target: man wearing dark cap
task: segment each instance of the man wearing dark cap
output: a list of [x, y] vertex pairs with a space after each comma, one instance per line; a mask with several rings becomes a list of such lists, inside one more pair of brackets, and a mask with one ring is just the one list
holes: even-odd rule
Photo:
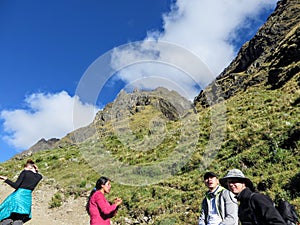
[[215, 173], [211, 172], [206, 172], [204, 175], [204, 182], [208, 189], [208, 190], [205, 194], [205, 198], [203, 199], [202, 204], [198, 225], [238, 225], [238, 205], [236, 200], [231, 192], [221, 186], [219, 186], [219, 182], [218, 177]]
[[237, 169], [231, 169], [225, 177], [220, 179], [221, 185], [229, 189], [235, 194], [237, 199], [241, 203], [239, 204], [238, 213], [239, 219], [242, 225], [256, 225], [260, 224], [277, 225], [286, 225], [286, 224], [275, 207], [271, 199], [266, 196], [259, 193], [254, 192], [254, 186], [250, 179], [245, 176], [241, 170]]

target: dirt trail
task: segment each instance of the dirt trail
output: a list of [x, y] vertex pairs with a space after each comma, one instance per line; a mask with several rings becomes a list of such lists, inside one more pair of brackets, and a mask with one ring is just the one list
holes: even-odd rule
[[[44, 184], [40, 184], [33, 193], [32, 218], [32, 219], [25, 224], [30, 225], [58, 225], [89, 225], [89, 218], [85, 210], [86, 198], [76, 198], [78, 199], [69, 198], [60, 208], [49, 209], [49, 203], [51, 200], [52, 196], [56, 193], [56, 189], [49, 185]], [[0, 202], [2, 202], [14, 189], [8, 185], [0, 181]]]

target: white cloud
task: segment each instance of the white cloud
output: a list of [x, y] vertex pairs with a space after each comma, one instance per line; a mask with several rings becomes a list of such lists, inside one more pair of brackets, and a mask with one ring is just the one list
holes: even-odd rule
[[160, 35], [160, 40], [165, 41], [173, 42], [181, 45], [192, 51], [200, 57], [209, 67], [216, 74], [220, 73], [230, 62], [233, 58], [235, 53], [234, 48], [228, 41], [235, 34], [235, 30], [247, 23], [249, 18], [255, 18], [267, 8], [273, 7], [278, 0], [269, 0], [265, 1], [257, 0], [212, 0], [208, 1], [204, 0], [192, 0], [188, 1], [182, 0], [177, 0], [176, 5], [171, 13], [164, 16], [164, 28], [165, 32]]
[[[53, 94], [38, 93], [30, 95], [25, 99], [26, 109], [4, 110], [1, 112], [0, 117], [4, 120], [3, 127], [6, 134], [3, 138], [11, 145], [18, 149], [25, 149], [30, 147], [35, 143], [42, 138], [48, 139], [51, 138], [60, 138], [64, 136], [75, 129], [88, 124], [92, 121], [98, 109], [93, 106], [85, 104], [85, 105], [80, 102], [78, 97], [70, 97], [67, 92], [63, 91], [59, 93]], [[74, 108], [76, 105], [76, 121], [73, 121]]]
[[[143, 43], [138, 47], [137, 45], [129, 44], [124, 48], [115, 49], [112, 58], [112, 67], [119, 70], [119, 77], [128, 84], [139, 85], [140, 88], [151, 88], [163, 85], [157, 80], [150, 83], [148, 77], [155, 76], [170, 82], [165, 82], [164, 86], [174, 90], [174, 85], [182, 89], [175, 88], [179, 92], [185, 91], [189, 99], [194, 97], [200, 89], [195, 89], [195, 84], [200, 85], [202, 89], [217, 76], [234, 58], [236, 46], [232, 45], [232, 40], [244, 34], [237, 33], [241, 27], [249, 27], [249, 21], [255, 21], [257, 17], [268, 9], [274, 8], [277, 0], [268, 0], [264, 1], [258, 0], [187, 0], [177, 0], [172, 7], [171, 11], [163, 16], [163, 32], [155, 31], [149, 32]], [[196, 77], [185, 76], [173, 71], [154, 64], [165, 62], [170, 62], [170, 57], [173, 57], [172, 62], [184, 61], [185, 67], [194, 67], [195, 65], [187, 60], [184, 55], [178, 55], [172, 54], [171, 49], [154, 51], [155, 47], [145, 42], [150, 40], [154, 40], [159, 42], [163, 42], [178, 46], [194, 54], [207, 66], [204, 70], [209, 70], [210, 74], [198, 72]], [[171, 66], [181, 69], [178, 65], [172, 63]], [[142, 62], [146, 60], [151, 60], [152, 64]], [[121, 67], [125, 65], [128, 60], [126, 68]]]
[[203, 87], [210, 81], [213, 79], [211, 72], [195, 54], [180, 46], [166, 42], [145, 41], [133, 43], [114, 49], [112, 56], [112, 67], [119, 71], [119, 76], [127, 85], [126, 89], [140, 88], [141, 89], [153, 89], [159, 86], [163, 86], [172, 90], [175, 90], [188, 99], [193, 99], [196, 94], [199, 93], [199, 86]]
[[[244, 26], [249, 26], [249, 18], [253, 20], [267, 8], [274, 7], [277, 0], [199, 0], [177, 0], [174, 4], [170, 13], [163, 15], [163, 32], [151, 31], [140, 45], [130, 44], [123, 48], [117, 48], [112, 51], [112, 69], [118, 72], [118, 77], [127, 83], [126, 88], [138, 88], [151, 89], [161, 86], [177, 91], [187, 98], [192, 99], [199, 93], [199, 85], [202, 89], [210, 82], [228, 65], [235, 55], [235, 46], [229, 41], [242, 35], [235, 31]], [[29, 96], [25, 99], [26, 109], [3, 110], [0, 115], [4, 122], [3, 126], [6, 134], [3, 138], [17, 149], [26, 149], [42, 138], [48, 139], [53, 137], [60, 138], [77, 128], [88, 124], [92, 121], [97, 110], [94, 106], [81, 103], [78, 97], [72, 97], [63, 91], [55, 94], [38, 93]], [[149, 40], [157, 41], [158, 45], [149, 47]], [[72, 121], [75, 116], [76, 121]]]

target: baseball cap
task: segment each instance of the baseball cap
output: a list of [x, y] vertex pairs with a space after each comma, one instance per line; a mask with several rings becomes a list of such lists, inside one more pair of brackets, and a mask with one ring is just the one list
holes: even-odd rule
[[204, 179], [206, 179], [210, 177], [213, 178], [211, 177], [216, 177], [217, 178], [218, 177], [217, 174], [216, 174], [213, 172], [206, 172], [204, 175]]

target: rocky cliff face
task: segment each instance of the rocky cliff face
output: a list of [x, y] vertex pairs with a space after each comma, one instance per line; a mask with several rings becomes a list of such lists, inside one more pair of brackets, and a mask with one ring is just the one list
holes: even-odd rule
[[169, 91], [168, 89], [160, 87], [152, 91], [144, 91], [136, 90], [131, 93], [126, 93], [125, 91], [121, 91], [114, 102], [107, 104], [105, 108], [97, 113], [93, 122], [87, 126], [78, 129], [68, 134], [60, 140], [55, 138], [47, 140], [42, 139], [30, 148], [17, 155], [16, 157], [21, 159], [28, 156], [37, 151], [43, 150], [47, 150], [55, 148], [61, 148], [70, 145], [83, 142], [88, 139], [97, 136], [96, 138], [102, 136], [102, 134], [106, 134], [106, 130], [103, 126], [112, 120], [120, 120], [125, 118], [123, 117], [129, 117], [143, 111], [147, 105], [152, 105], [164, 115], [168, 120], [177, 120], [184, 116], [186, 112], [192, 108], [192, 103], [174, 91]]
[[172, 120], [177, 120], [181, 118], [186, 112], [192, 108], [192, 103], [174, 91], [169, 91], [168, 89], [160, 87], [152, 91], [144, 91], [136, 90], [131, 93], [126, 93], [125, 91], [121, 91], [113, 103], [108, 104], [105, 108], [97, 113], [93, 122], [87, 127], [81, 128], [69, 134], [58, 143], [60, 145], [66, 141], [70, 143], [75, 143], [82, 142], [89, 138], [98, 138], [108, 134], [105, 125], [113, 120], [114, 121], [121, 121], [137, 114], [143, 111], [147, 105], [151, 105], [163, 114], [167, 119]]
[[269, 17], [266, 23], [262, 26], [254, 37], [241, 48], [237, 56], [227, 68], [204, 90], [195, 98], [194, 103], [199, 106], [206, 107], [223, 99], [227, 99], [241, 91], [245, 91], [249, 87], [261, 83], [268, 85], [272, 88], [280, 88], [288, 81], [298, 75], [298, 86], [300, 86], [299, 75], [300, 68], [299, 61], [300, 54], [299, 45], [300, 23], [300, 2], [293, 0], [282, 0], [277, 3], [275, 11]]
[[176, 120], [183, 116], [187, 109], [191, 109], [192, 103], [174, 91], [169, 91], [168, 89], [160, 87], [152, 91], [144, 91], [136, 90], [131, 93], [127, 93], [122, 90], [114, 102], [106, 106], [104, 110], [97, 113], [94, 123], [102, 125], [111, 120], [112, 119], [117, 119], [125, 115], [133, 115], [143, 110], [146, 105], [151, 105], [162, 112], [165, 116], [167, 118], [171, 120]]
[[35, 144], [27, 150], [22, 152], [22, 153], [16, 155], [15, 158], [24, 159], [22, 158], [30, 156], [34, 153], [41, 150], [46, 150], [53, 149], [56, 145], [56, 143], [60, 140], [56, 138], [52, 138], [48, 140], [46, 140], [43, 138], [40, 140]]

